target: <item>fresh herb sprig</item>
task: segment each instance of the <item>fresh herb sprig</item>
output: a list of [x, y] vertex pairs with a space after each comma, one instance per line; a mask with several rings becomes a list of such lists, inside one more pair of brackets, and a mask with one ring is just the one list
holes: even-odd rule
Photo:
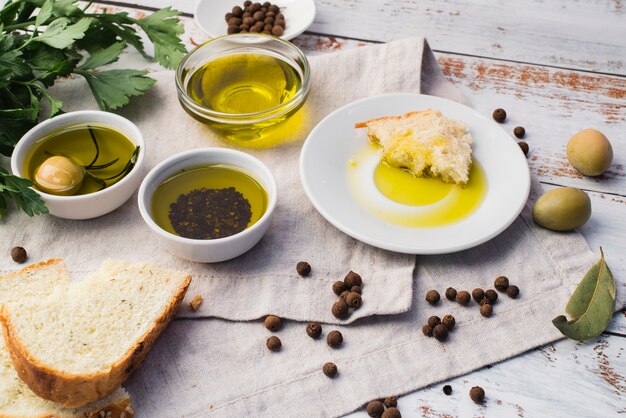
[[[96, 70], [100, 67], [115, 62], [127, 45], [131, 45], [143, 55], [148, 57], [138, 31], [142, 29], [154, 46], [154, 59], [166, 68], [174, 68], [187, 52], [179, 37], [185, 30], [178, 18], [179, 12], [167, 7], [141, 19], [132, 18], [128, 13], [87, 13], [88, 7], [80, 8], [77, 0], [9, 0], [0, 10], [0, 154], [10, 156], [17, 141], [43, 117], [52, 117], [62, 111], [63, 102], [49, 94], [47, 90], [59, 78], [75, 74], [85, 78], [100, 108], [104, 110], [116, 109], [127, 104], [132, 96], [141, 95], [156, 82], [148, 76], [146, 71], [125, 69]], [[29, 215], [44, 213], [45, 206], [37, 194], [28, 189], [27, 180], [17, 178], [2, 170], [0, 174], [0, 220], [6, 213], [9, 200]], [[42, 101], [49, 103], [49, 114], [42, 115]]]

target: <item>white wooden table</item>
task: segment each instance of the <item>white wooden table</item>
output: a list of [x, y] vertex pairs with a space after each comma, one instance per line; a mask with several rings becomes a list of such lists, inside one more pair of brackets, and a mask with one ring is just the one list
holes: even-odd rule
[[[317, 16], [309, 31], [294, 40], [307, 54], [318, 54], [416, 35], [426, 35], [447, 78], [464, 91], [478, 111], [488, 115], [497, 107], [507, 109], [508, 117], [505, 127], [510, 132], [517, 125], [525, 126], [530, 147], [529, 163], [533, 173], [546, 187], [573, 186], [587, 191], [592, 198], [593, 216], [581, 230], [595, 252], [602, 246], [618, 283], [619, 293], [626, 291], [626, 2], [618, 0], [520, 0], [516, 1], [422, 0], [316, 0]], [[454, 389], [451, 397], [442, 394], [443, 383], [401, 397], [398, 403], [404, 417], [449, 417], [454, 416], [509, 417], [599, 417], [626, 416], [626, 310], [615, 315], [607, 331], [597, 339], [584, 344], [567, 340], [545, 346], [506, 361], [447, 382]], [[572, 133], [587, 127], [599, 128], [611, 141], [616, 155], [611, 169], [600, 179], [585, 178], [570, 167], [565, 156], [565, 145]], [[93, 8], [123, 9], [139, 14], [170, 5], [184, 12], [185, 41], [189, 47], [207, 39], [193, 22], [194, 0], [126, 0], [122, 1], [95, 1]], [[469, 399], [468, 390], [475, 385], [483, 386], [487, 394], [486, 406], [477, 406]], [[119, 65], [146, 68], [145, 62], [129, 51]], [[365, 417], [365, 412], [359, 411], [350, 416]]]

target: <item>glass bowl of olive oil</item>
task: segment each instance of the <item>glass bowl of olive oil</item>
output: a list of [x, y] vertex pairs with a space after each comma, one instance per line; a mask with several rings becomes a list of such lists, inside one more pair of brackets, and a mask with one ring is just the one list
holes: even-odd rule
[[277, 145], [284, 138], [292, 136], [292, 128], [288, 122], [303, 106], [309, 93], [311, 78], [309, 63], [301, 50], [291, 43], [278, 38], [262, 34], [236, 34], [213, 39], [201, 45], [187, 55], [179, 65], [176, 75], [177, 92], [181, 104], [189, 115], [217, 131], [221, 136], [245, 146], [259, 147]]

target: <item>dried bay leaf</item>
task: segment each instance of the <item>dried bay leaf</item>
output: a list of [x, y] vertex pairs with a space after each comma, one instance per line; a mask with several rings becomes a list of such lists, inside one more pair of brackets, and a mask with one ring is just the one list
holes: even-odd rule
[[569, 322], [565, 316], [557, 316], [552, 322], [566, 337], [580, 341], [588, 340], [599, 335], [606, 329], [615, 309], [616, 285], [613, 277], [605, 261], [603, 253], [601, 249], [601, 259], [591, 267], [577, 287], [565, 308], [567, 314], [572, 318]]

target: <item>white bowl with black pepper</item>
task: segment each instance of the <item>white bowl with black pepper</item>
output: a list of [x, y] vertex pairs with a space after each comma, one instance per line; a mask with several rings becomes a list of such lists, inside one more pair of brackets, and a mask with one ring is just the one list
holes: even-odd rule
[[[243, 254], [253, 248], [261, 239], [268, 229], [277, 201], [277, 185], [273, 175], [267, 166], [255, 157], [240, 151], [222, 148], [199, 148], [177, 154], [161, 162], [148, 173], [139, 188], [138, 197], [139, 210], [144, 221], [168, 251], [177, 256], [194, 262], [212, 263], [225, 261]], [[162, 195], [157, 190], [160, 186], [186, 171], [213, 166], [224, 166], [241, 172], [253, 179], [266, 192], [266, 201], [262, 213], [254, 222], [250, 221], [243, 230], [223, 237], [201, 239], [182, 236], [173, 225], [175, 221], [172, 212], [175, 204], [164, 200], [168, 218], [163, 222], [163, 217], [159, 217], [158, 206]], [[199, 190], [205, 193], [212, 192], [215, 196], [221, 189], [211, 189], [204, 184], [179, 195], [175, 202], [179, 203], [192, 194], [198, 196]], [[183, 223], [195, 222], [203, 228], [202, 222], [205, 218], [185, 218]], [[222, 201], [214, 200], [215, 205], [221, 205]], [[207, 228], [214, 228], [211, 223], [207, 221]], [[192, 210], [202, 210], [197, 205]]]

